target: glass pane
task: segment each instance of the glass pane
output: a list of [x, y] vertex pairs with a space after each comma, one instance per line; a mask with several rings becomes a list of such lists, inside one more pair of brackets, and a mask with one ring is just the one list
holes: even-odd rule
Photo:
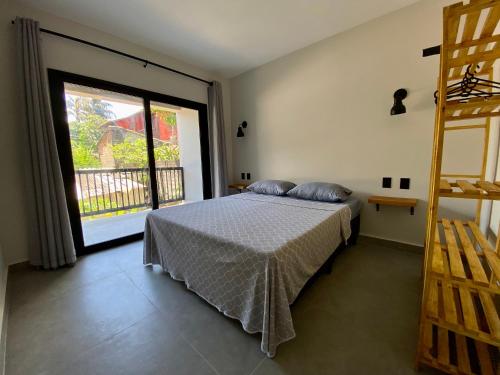
[[203, 189], [199, 128], [198, 111], [158, 102], [151, 102], [151, 110], [154, 145], [154, 151], [157, 175], [158, 195], [160, 207], [166, 207], [183, 203], [203, 200]]
[[151, 199], [145, 127], [143, 100], [139, 98], [84, 86], [65, 83], [65, 95], [77, 192], [85, 246], [92, 245], [144, 231], [144, 219], [151, 206]]

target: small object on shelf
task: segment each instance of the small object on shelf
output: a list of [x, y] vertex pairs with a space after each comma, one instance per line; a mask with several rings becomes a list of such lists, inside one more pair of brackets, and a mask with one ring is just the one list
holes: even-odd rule
[[248, 185], [243, 183], [239, 183], [235, 184], [229, 184], [228, 186], [229, 188], [238, 190], [239, 192], [240, 193], [248, 187]]
[[410, 214], [414, 216], [414, 209], [417, 204], [418, 199], [412, 198], [401, 198], [397, 197], [379, 196], [370, 196], [368, 199], [368, 203], [376, 204], [376, 210], [379, 211], [380, 209], [380, 205], [392, 206], [405, 207], [410, 207]]

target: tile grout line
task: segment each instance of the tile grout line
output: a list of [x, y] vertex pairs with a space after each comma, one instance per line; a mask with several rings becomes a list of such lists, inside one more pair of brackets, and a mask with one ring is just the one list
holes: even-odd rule
[[204, 360], [215, 373], [217, 375], [221, 375], [219, 371], [216, 368], [203, 354], [186, 339], [182, 333], [179, 333], [179, 335], [192, 349], [195, 352]]
[[[89, 348], [85, 349], [80, 353], [78, 355], [79, 357], [84, 354], [89, 352], [91, 350], [110, 341], [114, 338], [119, 335], [138, 324], [142, 322], [142, 321], [155, 313], [155, 311], [153, 311], [140, 319], [136, 321], [116, 332], [98, 343], [89, 347]], [[72, 366], [73, 364], [77, 362], [78, 358], [75, 358], [74, 360], [69, 363], [68, 362], [68, 366]], [[64, 367], [62, 367], [57, 370], [56, 369], [56, 374], [58, 373], [60, 374], [64, 369]], [[62, 362], [58, 362], [62, 364], [64, 363]]]
[[[92, 285], [97, 282], [102, 282], [102, 281], [120, 274], [125, 273], [122, 269], [113, 274], [103, 275], [103, 276], [91, 281], [82, 283], [82, 284], [68, 289], [63, 291], [59, 294], [53, 295], [50, 297], [42, 299], [46, 302], [54, 302], [70, 294]], [[31, 304], [33, 302], [29, 301], [23, 303], [22, 302], [20, 306], [16, 306], [17, 308], [26, 306]]]
[[[124, 274], [127, 279], [130, 280], [134, 287], [138, 289], [137, 287], [120, 266], [118, 271], [110, 275], [106, 275], [98, 278], [94, 280], [75, 287], [67, 290], [58, 295], [52, 297], [47, 299], [48, 302], [53, 302], [65, 297], [72, 293], [74, 293], [87, 287], [93, 284], [113, 277], [122, 274]], [[157, 307], [148, 300], [154, 309], [154, 311], [148, 314], [136, 321], [112, 334], [111, 335], [96, 343], [83, 350], [82, 354], [88, 352], [96, 347], [105, 343], [132, 327], [139, 323], [144, 319], [158, 311]], [[64, 362], [56, 361], [61, 367], [57, 371], [62, 371]], [[7, 356], [7, 350], [5, 350], [4, 372], [6, 371], [5, 367]], [[76, 362], [76, 358], [75, 360], [68, 363], [70, 365]], [[29, 305], [29, 303], [25, 303], [20, 306]], [[138, 291], [143, 294], [141, 290]], [[7, 349], [7, 341], [6, 343], [6, 349]], [[33, 309], [33, 306], [29, 307]]]
[[[199, 356], [200, 356], [205, 363], [214, 371], [216, 375], [222, 375], [217, 370], [213, 364], [201, 353], [188, 341], [180, 331], [176, 332], [182, 340], [186, 342], [191, 349]], [[124, 273], [129, 280], [140, 293], [145, 297], [162, 316], [167, 317], [163, 311], [143, 292], [131, 278], [125, 270]]]
[[259, 369], [262, 364], [262, 363], [268, 358], [264, 356], [262, 359], [250, 373], [249, 375], [254, 375], [258, 369]]

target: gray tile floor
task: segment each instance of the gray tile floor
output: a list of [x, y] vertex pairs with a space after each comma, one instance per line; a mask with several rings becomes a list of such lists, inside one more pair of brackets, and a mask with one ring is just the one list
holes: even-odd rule
[[[298, 337], [280, 346], [275, 359], [267, 359], [260, 351], [260, 336], [245, 333], [238, 322], [227, 318], [159, 269], [142, 266], [142, 242], [83, 257], [75, 267], [56, 271], [35, 271], [24, 265], [11, 270], [8, 283], [9, 303], [6, 367], [6, 375], [23, 374], [242, 374], [246, 375], [287, 374], [416, 374], [413, 366], [416, 341], [421, 256], [412, 252], [386, 247], [365, 240], [337, 256], [331, 275], [321, 275], [291, 307]], [[425, 369], [420, 374], [433, 373]]]
[[148, 210], [120, 215], [90, 219], [86, 217], [82, 222], [82, 228], [85, 245], [87, 246], [138, 233], [142, 232], [144, 229], [146, 215], [152, 210]]

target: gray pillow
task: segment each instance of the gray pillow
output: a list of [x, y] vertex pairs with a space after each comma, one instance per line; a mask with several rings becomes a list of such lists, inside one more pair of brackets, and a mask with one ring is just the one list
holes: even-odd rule
[[286, 194], [288, 191], [296, 186], [294, 183], [286, 181], [278, 180], [260, 180], [262, 181], [257, 181], [248, 186], [247, 189], [255, 193], [281, 196]]
[[316, 182], [312, 182], [299, 185], [287, 192], [287, 195], [295, 198], [319, 201], [332, 202], [344, 202], [352, 192], [352, 191], [340, 185], [332, 183]]

